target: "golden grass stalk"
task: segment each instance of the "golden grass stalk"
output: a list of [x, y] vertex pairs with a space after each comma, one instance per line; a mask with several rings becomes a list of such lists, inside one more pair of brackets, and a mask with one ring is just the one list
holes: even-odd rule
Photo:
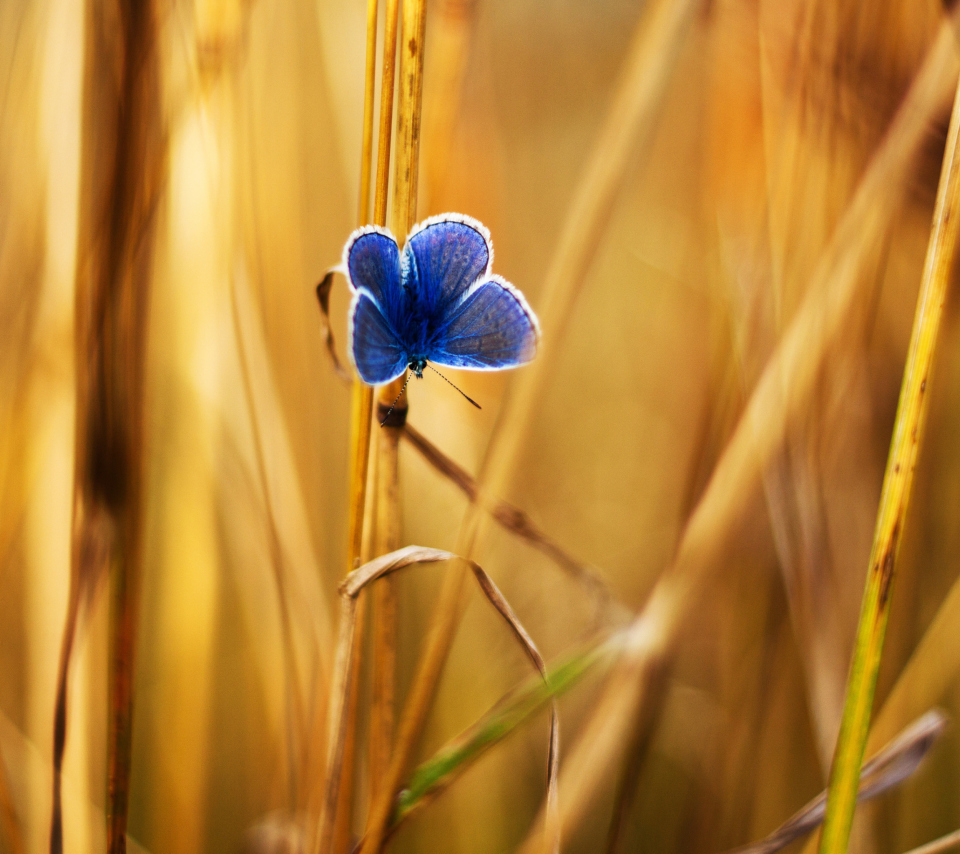
[[927, 407], [926, 387], [931, 373], [949, 277], [956, 257], [960, 200], [960, 91], [959, 87], [951, 116], [931, 232], [884, 481], [838, 741], [831, 774], [826, 816], [819, 849], [822, 854], [841, 854], [846, 850], [852, 825], [860, 767], [865, 750], [876, 684], [891, 603], [891, 592]]
[[[375, 798], [388, 769], [393, 743], [397, 647], [398, 605], [393, 579], [389, 578], [372, 590], [372, 688], [369, 743], [370, 797]], [[400, 529], [397, 427], [389, 425], [378, 431], [374, 533], [374, 554], [393, 552], [400, 544]], [[396, 45], [399, 7], [399, 0], [389, 0], [384, 55], [384, 75], [381, 114], [382, 128], [393, 120]], [[404, 121], [398, 123], [397, 173], [395, 177], [394, 224], [398, 235], [405, 235], [413, 223], [398, 220], [398, 197], [396, 189], [400, 182], [399, 167], [405, 145]], [[388, 148], [378, 160], [378, 186], [388, 187], [389, 153]], [[378, 412], [382, 413], [386, 396], [392, 401], [396, 398], [395, 385], [380, 391]], [[386, 217], [386, 194], [381, 199], [378, 195], [377, 222], [382, 225]], [[406, 398], [399, 401], [395, 414], [402, 424], [406, 411]], [[412, 156], [416, 163], [417, 155], [415, 150]], [[416, 199], [415, 177], [413, 192]]]
[[[863, 765], [856, 797], [857, 801], [871, 799], [902, 783], [916, 771], [933, 745], [945, 731], [948, 722], [946, 716], [938, 710], [931, 710], [910, 725], [894, 740]], [[823, 820], [827, 806], [827, 791], [824, 790], [779, 827], [761, 841], [735, 849], [731, 854], [773, 854], [817, 828]]]
[[[674, 563], [663, 573], [630, 629], [633, 638], [561, 774], [564, 832], [582, 818], [591, 797], [617, 759], [627, 731], [641, 714], [650, 688], [676, 644], [682, 628], [719, 559], [723, 547], [759, 485], [765, 465], [782, 442], [787, 425], [807, 401], [830, 344], [840, 335], [854, 305], [864, 265], [879, 250], [908, 187], [911, 172], [925, 141], [927, 128], [956, 83], [957, 64], [952, 23], [945, 21], [864, 176], [812, 278], [807, 295], [763, 373], [730, 440], [684, 530]], [[530, 836], [523, 851], [540, 850], [537, 836]]]
[[[415, 220], [416, 210], [426, 13], [426, 0], [404, 0], [402, 10], [400, 63], [392, 219], [393, 230], [400, 240], [408, 233]], [[397, 446], [406, 414], [406, 400], [402, 391], [406, 373], [380, 391], [378, 421], [384, 421], [390, 406], [395, 406], [388, 425], [380, 427], [384, 434], [381, 438], [383, 459], [378, 460], [378, 484], [385, 492], [378, 496], [378, 524], [382, 521], [392, 537], [399, 528], [399, 507], [397, 501]], [[385, 774], [380, 775], [379, 790], [373, 799], [363, 851], [378, 850], [390, 811], [392, 796], [409, 762], [409, 752], [398, 748]], [[389, 625], [376, 635], [373, 652], [374, 668], [381, 673], [374, 680], [391, 680], [395, 665], [395, 628]], [[376, 756], [381, 757], [389, 753], [382, 744], [383, 739], [392, 737], [392, 690], [382, 681], [375, 713], [374, 732], [381, 741]], [[387, 724], [387, 702], [391, 705]], [[390, 592], [383, 594], [383, 601], [391, 596]]]
[[[359, 679], [364, 618], [362, 602], [356, 616], [360, 627], [354, 638], [349, 671], [338, 683], [336, 667], [330, 695], [326, 783], [316, 843], [316, 852], [340, 852], [348, 849], [351, 830], [351, 798], [353, 783], [357, 690]], [[371, 432], [373, 412], [373, 389], [354, 378], [351, 441], [351, 471], [348, 528], [348, 574], [369, 557], [364, 546], [372, 542], [371, 520], [366, 517], [371, 448]], [[381, 102], [374, 207], [374, 223], [384, 226], [386, 218], [393, 116], [398, 0], [387, 0], [381, 80]], [[372, 147], [377, 13], [376, 0], [368, 0], [366, 76], [359, 218], [361, 226], [368, 222]], [[322, 285], [317, 289], [325, 319], [327, 306], [320, 293]], [[336, 359], [327, 323], [329, 349]], [[382, 732], [384, 726], [375, 720], [374, 732]]]
[[[622, 80], [566, 220], [559, 247], [546, 277], [545, 291], [547, 303], [540, 314], [544, 347], [539, 359], [521, 373], [492, 442], [480, 479], [481, 491], [495, 493], [501, 489], [516, 458], [549, 365], [550, 342], [561, 340], [571, 308], [595, 253], [632, 153], [651, 138], [654, 123], [683, 35], [697, 5], [696, 0], [660, 0], [642, 15]], [[456, 563], [446, 574], [435, 615], [404, 711], [394, 756], [385, 787], [395, 792], [408, 769], [457, 626], [467, 575], [465, 566]], [[362, 853], [379, 852], [391, 810], [391, 796], [385, 791], [374, 801]], [[459, 552], [468, 556], [472, 553], [479, 533], [479, 509], [483, 502], [470, 506], [460, 539]]]

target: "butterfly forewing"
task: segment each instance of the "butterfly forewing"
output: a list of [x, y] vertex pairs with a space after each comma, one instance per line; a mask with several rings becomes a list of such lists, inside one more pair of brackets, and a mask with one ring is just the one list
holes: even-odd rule
[[385, 230], [372, 225], [356, 231], [345, 247], [344, 262], [351, 285], [355, 290], [366, 289], [375, 301], [382, 307], [400, 294], [400, 255], [396, 240]]
[[488, 273], [492, 259], [492, 250], [488, 230], [477, 221], [462, 216], [456, 219], [434, 218], [427, 220], [413, 231], [404, 249], [404, 284], [408, 289], [412, 298], [421, 302], [424, 313], [441, 313], [459, 302], [466, 291], [482, 276]]

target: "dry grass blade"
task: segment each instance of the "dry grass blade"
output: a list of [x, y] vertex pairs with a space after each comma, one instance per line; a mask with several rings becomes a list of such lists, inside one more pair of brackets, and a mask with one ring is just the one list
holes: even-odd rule
[[[506, 501], [487, 499], [489, 503], [484, 507], [501, 526], [525, 540], [548, 557], [595, 596], [601, 611], [617, 610], [621, 616], [626, 614], [626, 609], [614, 600], [613, 594], [602, 578], [590, 567], [578, 561], [564, 550], [534, 523], [524, 511]], [[403, 435], [431, 466], [460, 489], [472, 503], [476, 501], [480, 493], [476, 479], [457, 463], [446, 455], [413, 426], [407, 423]]]
[[[560, 829], [558, 809], [559, 725], [559, 716], [555, 700], [552, 704], [547, 769], [547, 805], [545, 835], [546, 843], [554, 853], [560, 851]], [[487, 598], [508, 624], [535, 667], [547, 683], [547, 673], [545, 664], [537, 648], [508, 603], [490, 577], [477, 565], [471, 562], [471, 567], [480, 586]]]
[[939, 854], [944, 851], [960, 846], [960, 830], [956, 830], [944, 836], [923, 845], [910, 850], [904, 854]]
[[960, 199], [960, 91], [958, 87], [950, 122], [931, 234], [885, 475], [844, 709], [831, 775], [826, 816], [820, 846], [821, 854], [841, 854], [846, 850], [853, 819], [859, 774], [866, 743], [889, 612], [898, 551], [911, 492], [927, 406], [926, 387], [932, 367], [949, 278], [956, 258]]
[[[909, 183], [911, 172], [924, 144], [928, 125], [956, 86], [957, 62], [952, 23], [945, 22], [870, 164], [811, 281], [808, 293], [758, 382], [740, 420], [686, 526], [674, 562], [660, 578], [631, 629], [634, 639], [597, 705], [583, 735], [566, 762], [561, 776], [564, 824], [579, 822], [593, 793], [616, 758], [630, 722], [636, 718], [651, 685], [677, 641], [680, 630], [717, 561], [723, 546], [757, 488], [765, 465], [780, 444], [794, 413], [804, 406], [831, 342], [841, 333], [856, 299], [862, 266], [879, 250]], [[531, 837], [525, 850], [537, 850], [537, 841]]]
[[[898, 737], [863, 766], [857, 796], [858, 801], [870, 799], [900, 784], [916, 771], [932, 746], [946, 728], [947, 718], [937, 710], [931, 710], [904, 730]], [[826, 813], [826, 789], [765, 838], [755, 843], [735, 849], [735, 854], [772, 854], [820, 826]]]

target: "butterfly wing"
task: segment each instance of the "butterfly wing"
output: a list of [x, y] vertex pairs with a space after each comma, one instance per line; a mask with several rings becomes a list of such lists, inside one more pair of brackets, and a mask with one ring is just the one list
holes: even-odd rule
[[369, 385], [381, 385], [389, 382], [402, 374], [406, 368], [408, 360], [406, 352], [377, 303], [365, 288], [355, 293], [348, 318], [348, 349], [355, 366], [362, 380]]
[[394, 324], [389, 321], [389, 306], [398, 306], [401, 298], [400, 252], [396, 241], [388, 230], [377, 226], [365, 226], [352, 234], [344, 248], [343, 265], [354, 294], [348, 319], [348, 349], [352, 360], [362, 380], [371, 385], [384, 384], [403, 373], [407, 363], [406, 353]]
[[422, 305], [426, 314], [443, 312], [457, 305], [473, 284], [489, 274], [493, 257], [492, 244], [488, 230], [479, 222], [462, 214], [444, 214], [427, 219], [411, 232], [403, 251], [403, 283]]
[[471, 370], [496, 370], [519, 366], [534, 358], [539, 337], [539, 326], [535, 315], [520, 292], [499, 276], [493, 276], [474, 286], [450, 313], [433, 351], [428, 358], [440, 364]]
[[401, 288], [400, 257], [397, 242], [388, 229], [371, 225], [355, 230], [344, 247], [343, 264], [352, 290], [365, 289], [379, 305], [385, 307], [399, 298]]

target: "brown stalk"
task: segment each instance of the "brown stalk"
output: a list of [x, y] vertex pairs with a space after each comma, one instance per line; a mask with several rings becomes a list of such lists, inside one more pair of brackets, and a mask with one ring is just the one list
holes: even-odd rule
[[[894, 740], [862, 766], [857, 800], [862, 801], [871, 799], [893, 788], [912, 776], [947, 726], [947, 717], [937, 710], [931, 710], [912, 723]], [[819, 827], [823, 821], [826, 810], [827, 792], [824, 790], [779, 827], [760, 841], [735, 849], [729, 854], [773, 854]]]
[[[559, 341], [610, 214], [631, 156], [651, 139], [657, 113], [685, 30], [697, 6], [696, 0], [658, 0], [641, 18], [617, 93], [572, 204], [544, 288], [546, 303], [540, 314], [544, 348], [538, 360], [519, 374], [517, 383], [491, 443], [480, 479], [481, 492], [500, 493], [517, 458], [550, 365], [551, 341]], [[386, 788], [395, 792], [409, 767], [459, 620], [466, 581], [466, 568], [456, 564], [446, 575], [427, 640], [404, 711]], [[391, 810], [392, 795], [385, 790], [373, 804], [362, 853], [379, 852]], [[469, 557], [473, 552], [482, 524], [478, 502], [468, 509], [457, 551]]]
[[163, 171], [164, 149], [160, 110], [156, 23], [152, 3], [121, 0], [118, 7], [92, 0], [87, 5], [80, 211], [76, 300], [77, 407], [71, 588], [60, 659], [54, 739], [54, 785], [50, 851], [63, 850], [60, 781], [65, 746], [70, 655], [84, 592], [104, 565], [110, 568], [107, 848], [111, 854], [125, 851], [131, 763], [134, 659], [142, 550], [144, 368], [154, 217]]
[[[945, 21], [909, 91], [887, 131], [812, 278], [807, 295], [763, 373], [701, 499], [686, 525], [674, 562], [665, 570], [629, 631], [634, 639], [612, 676], [562, 774], [564, 833], [581, 819], [596, 788], [617, 758], [626, 729], [645, 705], [652, 680], [672, 654], [682, 628], [719, 559], [722, 548], [758, 487], [766, 464], [782, 442], [788, 425], [807, 401], [830, 345], [842, 331], [856, 302], [862, 269], [881, 247], [903, 197], [932, 120], [950, 99], [956, 80], [957, 62], [952, 24]], [[539, 840], [531, 835], [523, 851], [539, 850]]]

